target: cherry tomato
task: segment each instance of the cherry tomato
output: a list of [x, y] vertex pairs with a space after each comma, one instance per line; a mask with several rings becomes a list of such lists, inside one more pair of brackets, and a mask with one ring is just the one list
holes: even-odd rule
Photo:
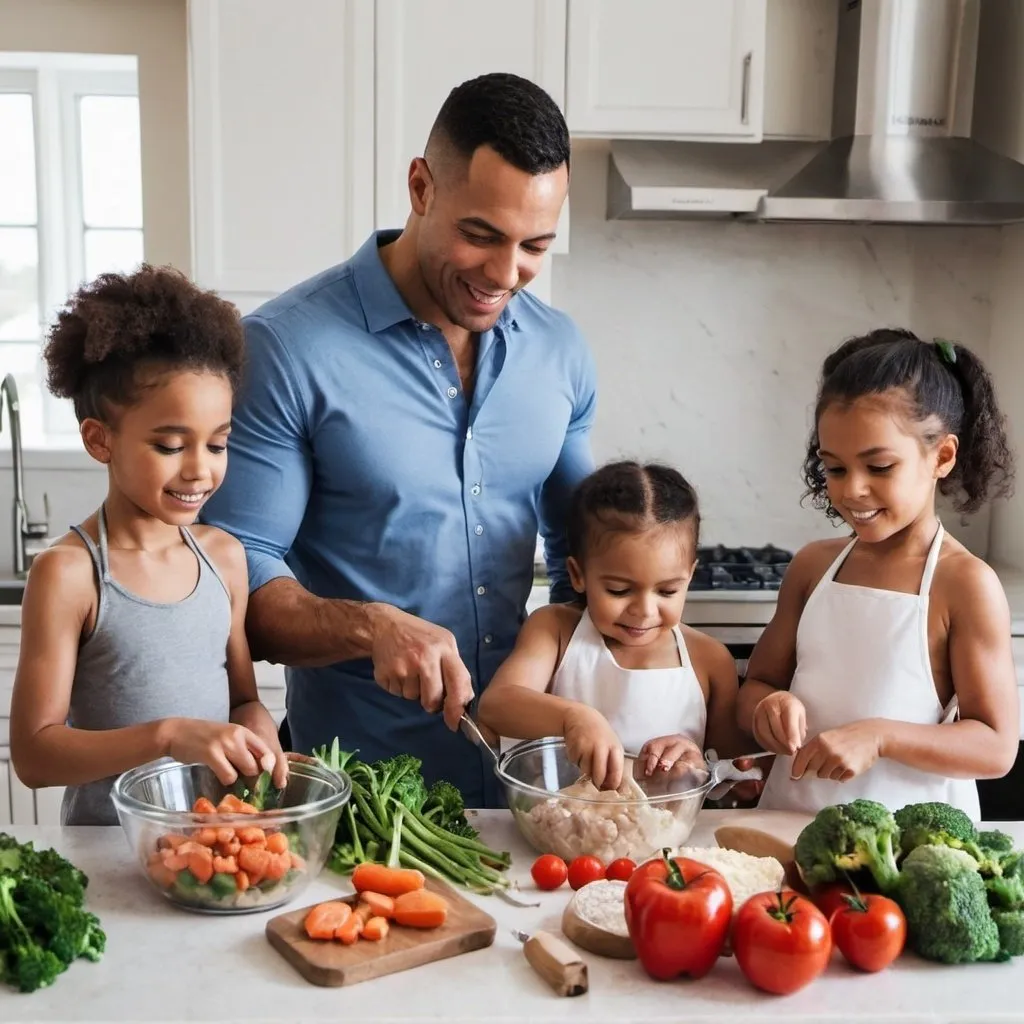
[[598, 858], [587, 855], [575, 857], [568, 867], [568, 878], [569, 884], [573, 890], [577, 890], [590, 883], [604, 878], [604, 866]]
[[830, 920], [832, 935], [835, 944], [848, 962], [855, 967], [866, 972], [876, 972], [885, 968], [901, 954], [906, 940], [906, 920], [900, 908], [892, 899], [876, 894], [862, 894], [859, 898], [845, 904], [834, 912]]
[[618, 858], [610, 863], [605, 871], [604, 877], [609, 880], [628, 881], [631, 876], [636, 869], [636, 865], [634, 861], [628, 858]]
[[803, 988], [823, 972], [831, 955], [832, 943], [828, 920], [811, 901], [790, 890], [767, 892], [752, 896], [740, 909], [733, 924], [732, 947], [741, 970], [754, 986], [775, 994], [786, 995]]
[[555, 854], [544, 854], [536, 859], [531, 868], [531, 875], [537, 887], [543, 890], [553, 890], [558, 888], [566, 881], [568, 870], [565, 860]]

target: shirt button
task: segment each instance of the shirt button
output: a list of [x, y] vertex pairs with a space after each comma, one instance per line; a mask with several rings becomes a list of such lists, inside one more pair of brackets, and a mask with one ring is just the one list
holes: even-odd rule
[[476, 588], [476, 592], [478, 596], [483, 596], [487, 593], [486, 587], [481, 585]]
[[422, 331], [430, 331], [430, 325], [424, 322], [420, 322], [419, 326]]
[[478, 524], [475, 527], [475, 532], [477, 536], [482, 535], [484, 529], [482, 525]]
[[472, 440], [473, 434], [472, 428], [471, 426], [467, 428], [466, 439], [468, 440]]
[[483, 638], [483, 642], [488, 645], [493, 642], [493, 636], [490, 634], [486, 634]]
[[447, 394], [449, 398], [455, 398], [458, 393], [457, 389], [454, 387], [449, 387], [447, 390]]
[[443, 364], [440, 360], [436, 359], [435, 359], [433, 364], [435, 368], [441, 368]]
[[479, 485], [474, 485], [471, 489], [471, 495], [477, 496], [481, 493], [481, 489]]

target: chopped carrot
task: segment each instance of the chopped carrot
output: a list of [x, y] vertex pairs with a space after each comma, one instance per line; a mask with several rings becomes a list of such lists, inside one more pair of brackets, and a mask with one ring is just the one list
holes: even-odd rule
[[212, 856], [203, 856], [197, 853], [190, 853], [188, 856], [188, 868], [200, 884], [205, 884], [210, 881], [214, 873], [213, 861]]
[[291, 868], [300, 871], [305, 870], [306, 866], [305, 860], [299, 855], [293, 852], [290, 855], [290, 860]]
[[362, 930], [361, 937], [368, 940], [375, 941], [380, 941], [387, 937], [389, 930], [389, 925], [387, 919], [377, 916], [373, 916], [364, 925]]
[[234, 856], [222, 857], [214, 856], [212, 861], [213, 873], [222, 873], [235, 874], [239, 871], [236, 859]]
[[236, 887], [239, 892], [245, 892], [250, 886], [250, 880], [248, 875], [245, 871], [239, 870], [235, 876]]
[[410, 927], [429, 929], [443, 925], [447, 916], [448, 905], [444, 898], [430, 890], [422, 889], [401, 894], [395, 899], [394, 916], [396, 923]]
[[255, 826], [248, 826], [237, 829], [237, 837], [243, 845], [253, 845], [251, 844], [263, 845], [267, 845], [267, 838], [263, 829]]
[[147, 869], [148, 873], [153, 881], [162, 888], [168, 888], [176, 882], [177, 872], [169, 868], [163, 861], [158, 859], [157, 861], [149, 864]]
[[394, 915], [394, 900], [389, 896], [379, 893], [367, 890], [360, 893], [360, 900], [371, 908], [374, 916], [378, 916], [387, 919], [391, 919]]
[[289, 852], [289, 846], [287, 837], [282, 833], [279, 832], [266, 836], [266, 845], [268, 850], [273, 853], [278, 854]]
[[173, 850], [167, 849], [163, 855], [163, 862], [165, 866], [176, 873], [189, 867], [189, 858], [188, 854], [181, 854]]
[[186, 836], [178, 834], [167, 834], [160, 837], [157, 842], [158, 848], [165, 849], [163, 848], [175, 849], [182, 844], [188, 841]]
[[211, 814], [216, 813], [216, 807], [207, 797], [200, 797], [195, 802], [191, 812], [198, 814]]
[[425, 882], [424, 875], [416, 869], [393, 868], [370, 862], [364, 862], [356, 866], [352, 875], [352, 884], [357, 892], [370, 891], [394, 897], [410, 892], [423, 889]]
[[266, 849], [256, 846], [243, 846], [237, 857], [239, 868], [247, 872], [251, 885], [257, 885], [267, 875], [272, 855]]
[[214, 847], [217, 841], [217, 830], [212, 828], [203, 828], [194, 836], [194, 840], [201, 845], [208, 847]]
[[237, 796], [231, 793], [226, 793], [217, 805], [215, 809], [218, 813], [239, 813], [242, 802]]
[[327, 901], [314, 906], [305, 917], [304, 924], [305, 931], [310, 938], [330, 940], [334, 938], [337, 932], [348, 920], [352, 915], [351, 907], [347, 903], [340, 901]]
[[217, 838], [217, 842], [222, 845], [227, 845], [236, 840], [235, 831], [233, 827], [220, 827], [216, 830]]
[[278, 880], [284, 877], [290, 867], [290, 856], [287, 854], [275, 854], [268, 851], [262, 851], [266, 853], [268, 859], [265, 877], [270, 880]]
[[335, 931], [334, 937], [339, 940], [344, 944], [349, 945], [354, 944], [358, 939], [363, 930], [364, 924], [362, 917], [357, 914], [351, 913]]
[[176, 848], [176, 852], [185, 855], [198, 854], [208, 858], [212, 858], [212, 850], [208, 847], [204, 846], [193, 840], [190, 840]]
[[253, 814], [259, 814], [260, 812], [256, 806], [246, 801], [240, 801], [237, 810], [238, 813]]
[[232, 838], [228, 843], [218, 842], [216, 848], [217, 852], [222, 856], [236, 856], [241, 848], [241, 844], [237, 838]]
[[363, 919], [364, 923], [374, 916], [373, 911], [369, 904], [361, 901], [357, 905], [354, 912]]

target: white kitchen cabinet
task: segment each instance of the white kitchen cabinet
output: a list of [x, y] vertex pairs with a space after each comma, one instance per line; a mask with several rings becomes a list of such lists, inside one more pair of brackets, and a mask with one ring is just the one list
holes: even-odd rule
[[573, 0], [568, 0], [566, 93], [568, 123], [573, 134], [603, 137], [625, 137], [709, 139], [756, 142], [762, 138], [763, 123], [767, 0]]
[[10, 790], [10, 779], [11, 769], [9, 759], [9, 752], [0, 747], [0, 827], [13, 824], [11, 809]]
[[193, 206], [193, 269], [196, 280], [236, 302], [244, 312], [301, 280], [348, 258], [373, 227], [374, 109], [374, 0], [190, 0], [188, 10]]

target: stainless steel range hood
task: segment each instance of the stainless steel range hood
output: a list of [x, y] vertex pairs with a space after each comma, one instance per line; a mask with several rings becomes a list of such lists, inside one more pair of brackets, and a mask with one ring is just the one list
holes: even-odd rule
[[756, 144], [645, 142], [614, 142], [611, 148], [608, 189], [608, 218], [667, 218], [715, 215], [767, 221], [830, 221], [935, 224], [997, 224], [1024, 220], [1024, 166], [970, 139], [979, 15], [977, 0], [841, 0], [831, 143], [768, 141]]

